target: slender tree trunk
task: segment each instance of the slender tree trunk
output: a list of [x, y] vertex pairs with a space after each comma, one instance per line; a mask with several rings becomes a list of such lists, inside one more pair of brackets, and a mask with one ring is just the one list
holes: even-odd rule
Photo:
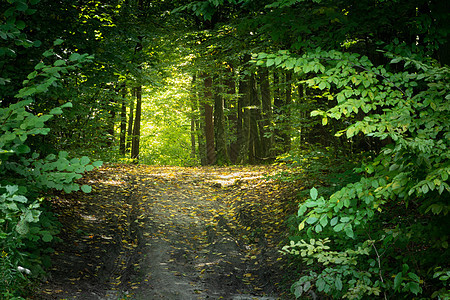
[[[299, 83], [297, 88], [298, 90], [298, 104], [305, 103], [305, 94], [304, 87], [303, 83]], [[303, 124], [300, 121], [300, 128], [296, 128], [296, 129], [299, 133], [298, 140], [301, 145], [303, 145], [304, 141], [304, 129], [301, 125]], [[298, 113], [300, 114], [301, 119], [304, 119], [306, 116], [305, 112], [300, 110]]]
[[244, 128], [243, 129], [244, 123], [244, 109], [245, 105], [244, 105], [246, 94], [243, 92], [246, 92], [246, 87], [245, 78], [242, 74], [239, 79], [238, 88], [237, 111], [237, 121], [236, 126], [238, 151], [236, 162], [241, 163], [245, 162], [245, 157], [243, 149], [245, 141]]
[[239, 81], [238, 114], [238, 128], [237, 126], [238, 134], [238, 143], [240, 147], [239, 153], [239, 157], [237, 161], [240, 163], [244, 163], [248, 162], [249, 137], [250, 127], [249, 123], [250, 119], [250, 113], [248, 108], [249, 104], [249, 94], [250, 96], [249, 87], [249, 75], [242, 71]]
[[250, 164], [255, 164], [261, 157], [263, 151], [261, 145], [259, 132], [258, 128], [258, 124], [261, 118], [260, 109], [260, 102], [257, 93], [255, 75], [253, 72], [249, 77], [249, 100], [250, 104], [249, 111], [249, 143], [248, 141], [249, 147], [248, 149], [249, 161]]
[[[260, 85], [262, 110], [261, 135], [261, 140], [265, 147], [264, 158], [267, 158], [271, 156], [271, 152], [273, 136], [270, 132], [271, 130], [270, 128], [272, 120], [272, 106], [271, 101], [270, 88], [269, 77], [267, 68], [260, 68], [259, 73], [259, 79]], [[266, 135], [270, 134], [270, 136]]]
[[196, 132], [196, 118], [195, 116], [197, 104], [197, 99], [195, 89], [195, 85], [196, 75], [194, 74], [192, 78], [191, 87], [191, 128], [190, 132], [191, 136], [191, 158], [195, 158], [196, 156], [196, 136], [195, 138]]
[[221, 89], [218, 81], [218, 77], [215, 77], [215, 80], [213, 81], [214, 87], [214, 126], [215, 132], [216, 150], [216, 154], [217, 164], [221, 165], [228, 164], [229, 162], [226, 143], [225, 125], [224, 114], [224, 99], [221, 93]]
[[225, 105], [230, 112], [227, 117], [229, 125], [229, 137], [230, 139], [228, 151], [229, 157], [232, 163], [235, 164], [237, 161], [239, 153], [238, 134], [238, 111], [237, 107], [238, 107], [237, 101], [235, 96], [236, 94], [236, 87], [235, 82], [233, 76], [232, 69], [229, 76], [226, 80], [227, 92], [228, 97], [228, 101], [226, 101]]
[[284, 152], [288, 152], [291, 148], [291, 119], [290, 108], [292, 101], [292, 73], [291, 71], [287, 71], [285, 75], [286, 80], [285, 85], [285, 109], [286, 107], [285, 114], [285, 125], [283, 137], [284, 139]]
[[136, 89], [136, 111], [133, 130], [132, 145], [131, 154], [131, 158], [137, 161], [139, 161], [139, 153], [140, 131], [141, 112], [142, 94], [142, 86], [138, 86]]
[[119, 151], [120, 155], [125, 155], [126, 131], [126, 125], [127, 127], [126, 118], [126, 114], [127, 110], [126, 105], [126, 87], [123, 87], [121, 93], [122, 91], [121, 115], [120, 113], [120, 130], [119, 147]]
[[134, 110], [135, 102], [135, 89], [133, 89], [130, 104], [130, 108], [128, 120], [127, 137], [126, 148], [126, 152], [130, 152], [133, 132]]
[[115, 122], [116, 112], [113, 110], [112, 110], [108, 113], [110, 114], [108, 123], [107, 134], [107, 141], [106, 143], [107, 147], [111, 147], [114, 141], [115, 135]]
[[214, 140], [214, 129], [213, 112], [213, 108], [210, 103], [212, 100], [212, 78], [207, 76], [204, 80], [205, 92], [205, 97], [203, 105], [204, 107], [205, 128], [206, 150], [206, 164], [211, 165], [216, 163], [216, 154]]
[[273, 70], [273, 74], [274, 96], [274, 100], [273, 104], [274, 114], [275, 125], [274, 132], [274, 145], [275, 155], [281, 154], [282, 142], [283, 141], [282, 134], [282, 120], [283, 118], [281, 110], [283, 105], [283, 103], [280, 91], [280, 78], [277, 70]]
[[[203, 123], [200, 119], [196, 119], [195, 125], [196, 127], [198, 146], [198, 153], [197, 151], [200, 161], [201, 165], [205, 165], [207, 164], [206, 151], [206, 145], [205, 140]], [[200, 107], [199, 108], [199, 116], [204, 116], [204, 107], [202, 106]]]

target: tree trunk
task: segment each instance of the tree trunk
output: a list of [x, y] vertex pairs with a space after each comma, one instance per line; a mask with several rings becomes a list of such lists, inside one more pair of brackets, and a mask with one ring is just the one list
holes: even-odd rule
[[122, 92], [121, 115], [120, 113], [120, 128], [119, 147], [119, 151], [120, 155], [125, 155], [126, 131], [126, 125], [127, 127], [126, 118], [126, 114], [127, 110], [126, 105], [126, 87], [123, 87]]
[[[265, 151], [263, 154], [263, 158], [267, 158], [271, 156], [271, 152], [273, 136], [270, 132], [271, 130], [270, 128], [272, 120], [272, 108], [270, 90], [269, 77], [267, 68], [260, 68], [259, 73], [259, 79], [261, 95], [262, 116], [262, 120], [260, 124], [261, 138], [262, 144], [264, 145]], [[266, 135], [270, 134], [270, 136]]]
[[[298, 105], [306, 102], [305, 95], [304, 85], [303, 83], [299, 83], [298, 86], [298, 101], [297, 103]], [[297, 133], [298, 131], [298, 136], [297, 138], [300, 145], [303, 145], [304, 141], [304, 129], [302, 126], [303, 122], [300, 122], [299, 125], [300, 125], [299, 128], [296, 128]], [[306, 115], [306, 114], [303, 110], [297, 109], [297, 113], [300, 117], [301, 119], [305, 119]]]
[[191, 110], [190, 123], [191, 149], [191, 153], [190, 157], [195, 159], [196, 155], [196, 136], [195, 138], [196, 130], [195, 117], [196, 109], [197, 97], [196, 99], [195, 85], [196, 75], [194, 74], [192, 78], [191, 87]]
[[290, 106], [292, 102], [292, 73], [291, 71], [287, 71], [285, 75], [285, 80], [286, 78], [285, 85], [285, 123], [283, 136], [284, 142], [284, 152], [286, 152], [290, 151], [291, 147], [291, 121]]
[[274, 70], [273, 73], [274, 97], [274, 101], [273, 105], [274, 113], [275, 126], [274, 133], [274, 145], [275, 155], [282, 154], [284, 140], [283, 135], [283, 115], [282, 111], [283, 105], [283, 101], [280, 90], [281, 82], [280, 77], [277, 70]]
[[221, 94], [221, 90], [220, 85], [218, 81], [218, 77], [217, 76], [213, 82], [214, 86], [214, 125], [215, 132], [216, 150], [216, 159], [218, 165], [224, 165], [229, 164], [229, 161], [226, 144], [225, 124], [224, 115], [224, 99]]
[[127, 139], [126, 146], [126, 152], [130, 152], [131, 148], [132, 137], [133, 133], [133, 127], [134, 113], [135, 99], [134, 101], [135, 93], [135, 89], [133, 89], [130, 104], [130, 108], [128, 122], [127, 136], [126, 141]]
[[236, 163], [239, 155], [238, 132], [238, 112], [237, 108], [238, 106], [237, 101], [235, 96], [236, 94], [236, 87], [232, 71], [231, 71], [228, 78], [226, 79], [227, 93], [229, 100], [225, 102], [225, 106], [227, 107], [230, 112], [227, 117], [229, 129], [229, 135], [230, 141], [228, 150], [229, 158], [234, 165]]
[[248, 107], [249, 105], [249, 76], [243, 71], [240, 76], [238, 90], [239, 88], [238, 107], [238, 116], [237, 129], [238, 137], [237, 137], [239, 148], [239, 156], [237, 160], [238, 163], [246, 163], [248, 160], [249, 138], [249, 127], [250, 129], [249, 121], [250, 115]]
[[109, 149], [113, 144], [115, 136], [115, 123], [116, 111], [112, 110], [108, 112], [110, 116], [109, 116], [107, 132], [107, 138], [106, 145]]
[[133, 130], [132, 145], [131, 154], [131, 158], [137, 161], [136, 162], [140, 161], [139, 160], [139, 153], [140, 131], [141, 112], [142, 94], [142, 86], [138, 86], [136, 89], [136, 111]]
[[258, 124], [261, 118], [260, 109], [260, 102], [258, 98], [256, 86], [255, 74], [253, 72], [249, 77], [249, 99], [250, 105], [248, 110], [249, 112], [249, 140], [248, 144], [249, 146], [248, 150], [249, 162], [251, 164], [255, 164], [261, 158], [263, 150], [261, 146], [260, 137], [258, 128]]
[[216, 156], [214, 140], [214, 129], [213, 112], [213, 108], [210, 103], [212, 100], [212, 78], [207, 76], [204, 80], [205, 92], [205, 98], [203, 102], [204, 110], [204, 116], [205, 124], [204, 122], [206, 145], [206, 164], [211, 165], [216, 163]]

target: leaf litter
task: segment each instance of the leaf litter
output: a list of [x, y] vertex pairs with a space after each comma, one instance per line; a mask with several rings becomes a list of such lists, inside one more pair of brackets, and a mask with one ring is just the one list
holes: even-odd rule
[[277, 171], [277, 167], [269, 166], [183, 168], [179, 167], [160, 167], [140, 165], [108, 165], [88, 173], [81, 182], [92, 186], [92, 193], [56, 194], [51, 196], [54, 209], [62, 224], [61, 243], [56, 244], [49, 276], [42, 285], [37, 295], [38, 299], [275, 299], [289, 298], [280, 286], [285, 272], [285, 263], [278, 251], [280, 243], [287, 238], [286, 218], [295, 210], [292, 199], [294, 191], [291, 185], [273, 180], [267, 180], [266, 176]]

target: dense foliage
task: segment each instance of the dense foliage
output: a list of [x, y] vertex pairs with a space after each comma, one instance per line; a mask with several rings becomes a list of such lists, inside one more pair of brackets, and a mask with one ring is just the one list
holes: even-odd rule
[[49, 252], [48, 243], [56, 239], [58, 229], [44, 194], [50, 189], [89, 192], [90, 187], [75, 183], [84, 173], [101, 164], [87, 156], [113, 161], [171, 165], [226, 164], [260, 164], [278, 161], [292, 166], [294, 170], [278, 177], [313, 188], [307, 194], [299, 192], [300, 210], [288, 222], [295, 227], [290, 241], [282, 251], [302, 257], [291, 268], [300, 275], [291, 288], [295, 297], [374, 298], [448, 297], [448, 275], [449, 145], [449, 8], [445, 1], [267, 0], [148, 1], [116, 0], [100, 1], [6, 0], [0, 8], [0, 138], [0, 278], [4, 278], [0, 290], [6, 298], [18, 295], [30, 274], [38, 276], [48, 263], [43, 252]]
[[[27, 63], [35, 65], [33, 71], [23, 78], [2, 77], [16, 75], [7, 71], [12, 68], [11, 61], [17, 59], [22, 50], [41, 45], [39, 41], [31, 42], [23, 31], [26, 25], [21, 17], [33, 14], [34, 10], [30, 9], [26, 3], [21, 1], [10, 1], [10, 7], [4, 12], [2, 17], [5, 23], [1, 28], [0, 34], [2, 38], [1, 51], [3, 72], [1, 80], [2, 86], [2, 99], [0, 99], [0, 182], [0, 298], [5, 299], [19, 299], [30, 286], [29, 278], [37, 278], [43, 275], [44, 269], [50, 265], [49, 255], [52, 251], [51, 242], [56, 240], [59, 229], [58, 222], [49, 209], [49, 204], [43, 192], [51, 189], [62, 190], [67, 193], [80, 190], [89, 193], [90, 187], [86, 185], [79, 186], [75, 181], [81, 178], [83, 173], [101, 165], [100, 161], [93, 162], [87, 157], [69, 159], [68, 152], [40, 153], [35, 141], [41, 136], [47, 136], [51, 129], [45, 124], [63, 113], [63, 109], [72, 107], [72, 103], [64, 101], [54, 108], [46, 107], [47, 113], [39, 113], [39, 103], [35, 100], [44, 97], [63, 84], [62, 78], [69, 80], [75, 70], [90, 57], [84, 54], [73, 53], [64, 57], [57, 55], [54, 48], [44, 51], [42, 55], [32, 59]], [[63, 41], [59, 39], [54, 41], [53, 47], [59, 46]], [[18, 79], [22, 84], [20, 90], [16, 85]]]

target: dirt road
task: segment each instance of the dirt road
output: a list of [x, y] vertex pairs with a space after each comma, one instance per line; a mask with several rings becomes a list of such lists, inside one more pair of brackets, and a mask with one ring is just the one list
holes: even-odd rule
[[289, 297], [279, 288], [284, 273], [282, 260], [277, 251], [286, 231], [283, 224], [290, 208], [284, 201], [287, 188], [272, 181], [264, 181], [264, 176], [275, 171], [272, 167], [198, 168], [127, 166], [108, 166], [87, 175], [84, 181], [94, 187], [91, 194], [57, 195], [53, 196], [53, 204], [63, 225], [62, 242], [56, 245], [50, 276], [40, 289], [38, 297], [44, 299], [170, 299], [176, 300], [205, 299], [284, 299]]

